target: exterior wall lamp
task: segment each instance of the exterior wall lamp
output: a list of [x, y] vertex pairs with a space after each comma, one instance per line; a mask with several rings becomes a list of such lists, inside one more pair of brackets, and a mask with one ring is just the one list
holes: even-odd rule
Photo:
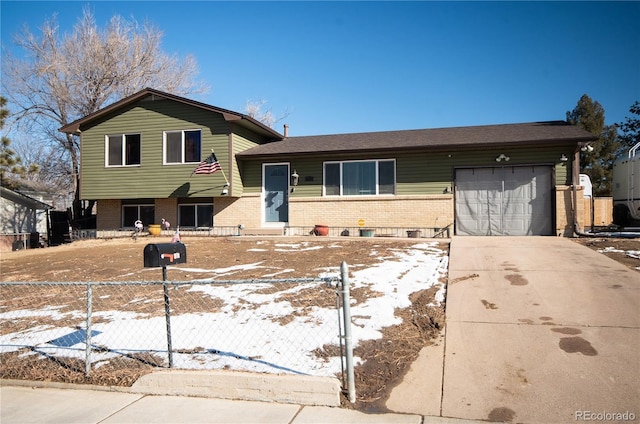
[[299, 182], [299, 175], [294, 168], [294, 172], [291, 174], [290, 183], [292, 187], [291, 190], [293, 192], [298, 184]]
[[496, 158], [496, 162], [502, 162], [500, 161], [504, 160], [508, 162], [510, 159], [510, 157], [505, 155], [506, 154], [501, 154]]
[[560, 158], [560, 161], [565, 162], [569, 161], [568, 160], [568, 157], [563, 153]]

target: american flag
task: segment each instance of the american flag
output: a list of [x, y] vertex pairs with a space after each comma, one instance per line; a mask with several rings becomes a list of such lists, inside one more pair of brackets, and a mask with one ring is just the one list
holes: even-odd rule
[[216, 154], [212, 152], [210, 156], [208, 157], [197, 166], [191, 174], [211, 174], [221, 170], [222, 168], [215, 155]]

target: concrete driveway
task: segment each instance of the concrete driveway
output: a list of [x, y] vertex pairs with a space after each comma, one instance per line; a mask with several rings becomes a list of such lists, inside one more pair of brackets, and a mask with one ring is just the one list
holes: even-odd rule
[[[565, 238], [543, 237], [457, 237], [452, 239], [447, 302], [447, 320], [441, 412], [443, 416], [500, 421], [553, 423], [592, 420], [592, 414], [632, 414], [640, 420], [640, 274], [592, 250]], [[623, 421], [616, 415], [609, 415], [610, 421]]]
[[543, 237], [454, 237], [451, 244], [445, 336], [423, 350], [400, 385], [394, 388], [386, 405], [391, 411], [476, 420], [534, 423], [564, 423], [593, 420], [615, 422], [640, 420], [640, 274], [567, 238]]

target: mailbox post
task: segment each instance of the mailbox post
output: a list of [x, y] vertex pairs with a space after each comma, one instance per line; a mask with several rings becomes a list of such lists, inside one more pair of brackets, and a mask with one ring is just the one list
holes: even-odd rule
[[170, 310], [170, 300], [167, 279], [167, 265], [186, 263], [187, 256], [185, 244], [177, 243], [149, 244], [145, 246], [143, 254], [144, 260], [144, 267], [162, 267], [164, 298], [166, 324], [169, 367], [173, 368], [172, 342], [171, 335]]

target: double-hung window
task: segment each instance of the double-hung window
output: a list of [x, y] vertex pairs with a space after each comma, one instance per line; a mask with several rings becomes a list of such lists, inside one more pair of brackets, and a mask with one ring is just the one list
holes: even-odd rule
[[121, 166], [136, 166], [141, 164], [141, 134], [117, 134], [115, 135], [107, 135], [105, 138], [105, 158], [106, 166], [110, 167]]
[[395, 194], [395, 160], [365, 160], [359, 161], [324, 162], [324, 196], [330, 196], [386, 195], [390, 195]]
[[179, 131], [165, 131], [163, 145], [164, 149], [164, 164], [197, 163], [201, 161], [201, 130], [181, 130]]

